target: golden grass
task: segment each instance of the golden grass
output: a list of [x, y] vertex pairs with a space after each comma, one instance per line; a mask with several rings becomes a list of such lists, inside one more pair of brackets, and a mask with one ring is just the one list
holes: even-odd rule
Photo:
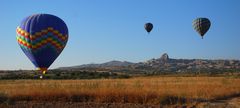
[[240, 79], [235, 78], [213, 77], [140, 77], [142, 78], [120, 79], [107, 79], [85, 80], [0, 80], [0, 93], [6, 95], [9, 99], [17, 101], [22, 101], [20, 100], [29, 101], [62, 101], [89, 102], [112, 103], [130, 103], [153, 104], [174, 104], [177, 102], [193, 102], [193, 100], [209, 100], [227, 97], [229, 96], [240, 95]]

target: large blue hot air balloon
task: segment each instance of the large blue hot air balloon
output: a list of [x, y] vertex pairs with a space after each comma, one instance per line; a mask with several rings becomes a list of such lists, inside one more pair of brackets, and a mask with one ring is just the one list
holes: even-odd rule
[[49, 67], [55, 60], [57, 58], [64, 48], [67, 42], [68, 38], [68, 30], [67, 25], [64, 23], [65, 22], [56, 16], [48, 14], [37, 14], [29, 16], [22, 20], [21, 24], [17, 27], [17, 40], [22, 50], [25, 54], [28, 57], [38, 70], [40, 70], [44, 75], [45, 73]]

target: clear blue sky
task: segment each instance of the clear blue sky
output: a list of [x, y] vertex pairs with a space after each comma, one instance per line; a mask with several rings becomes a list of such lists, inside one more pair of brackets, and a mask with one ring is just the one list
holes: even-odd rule
[[[65, 21], [69, 29], [69, 39], [67, 45], [61, 54], [51, 66], [50, 68], [54, 68], [64, 66], [70, 66], [91, 63], [100, 63], [115, 60], [138, 62], [159, 57], [164, 53], [168, 53], [171, 58], [182, 58], [225, 59], [240, 59], [240, 0], [38, 0], [23, 0], [19, 1], [13, 0], [1, 0], [0, 13], [1, 13], [0, 22], [1, 26], [0, 31], [1, 35], [0, 46], [0, 70], [15, 69], [34, 69], [34, 66], [21, 50], [16, 41], [16, 28], [24, 17], [38, 13], [46, 13], [56, 15]], [[203, 40], [201, 38], [192, 27], [192, 21], [198, 17], [206, 17], [210, 19], [212, 23], [210, 30], [206, 34]], [[143, 27], [145, 22], [152, 22], [154, 27], [151, 33], [147, 34]]]

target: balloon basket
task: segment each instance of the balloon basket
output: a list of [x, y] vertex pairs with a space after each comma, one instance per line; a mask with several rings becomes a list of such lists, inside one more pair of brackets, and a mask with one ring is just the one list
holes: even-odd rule
[[43, 79], [43, 75], [40, 75], [39, 78], [42, 79]]

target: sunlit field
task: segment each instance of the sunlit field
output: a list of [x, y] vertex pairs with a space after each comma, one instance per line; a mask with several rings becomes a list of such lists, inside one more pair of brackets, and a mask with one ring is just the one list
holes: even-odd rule
[[204, 101], [208, 101], [216, 99], [225, 98], [233, 96], [240, 94], [240, 78], [210, 77], [139, 77], [141, 78], [121, 79], [108, 79], [86, 80], [0, 80], [0, 92], [1, 100], [22, 101], [43, 101], [78, 102], [85, 102], [108, 103], [127, 103], [150, 104], [167, 104], [188, 103]]

